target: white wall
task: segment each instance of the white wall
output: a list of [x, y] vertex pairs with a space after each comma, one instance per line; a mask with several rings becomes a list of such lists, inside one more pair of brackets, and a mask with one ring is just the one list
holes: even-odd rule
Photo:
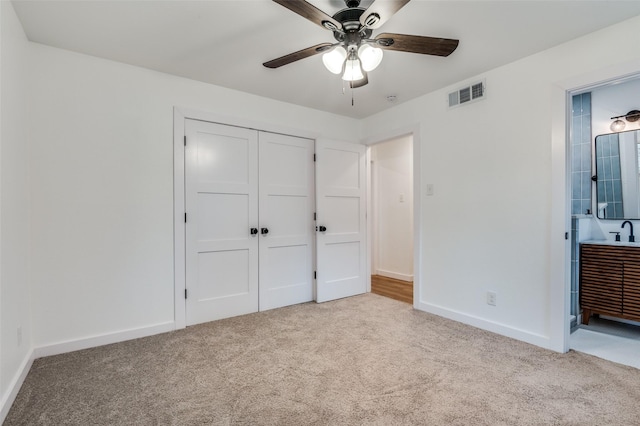
[[[420, 221], [422, 253], [419, 308], [533, 343], [561, 351], [566, 349], [567, 287], [567, 254], [564, 233], [568, 229], [565, 119], [566, 115], [566, 90], [624, 73], [640, 65], [640, 52], [636, 49], [630, 52], [619, 46], [618, 40], [638, 40], [639, 17], [488, 72], [468, 81], [486, 78], [486, 100], [449, 110], [446, 106], [446, 94], [458, 87], [460, 83], [414, 100], [363, 120], [364, 137], [375, 139], [377, 134], [389, 134], [388, 122], [399, 129], [417, 125], [420, 135], [421, 192], [428, 182], [435, 185], [435, 196], [422, 196]], [[497, 307], [486, 304], [486, 291], [497, 292]]]
[[173, 107], [177, 106], [210, 112], [235, 122], [238, 118], [287, 130], [338, 139], [358, 140], [358, 121], [197, 82], [32, 43], [31, 167], [32, 229], [33, 294], [34, 340], [37, 347], [150, 327], [155, 330], [170, 328], [174, 319], [173, 264]]
[[375, 219], [373, 230], [375, 234], [373, 239], [374, 267], [374, 273], [393, 278], [409, 281], [413, 281], [413, 164], [412, 149], [413, 137], [409, 135], [372, 146], [373, 194], [375, 210], [374, 215]]
[[[592, 110], [592, 135], [593, 139], [599, 135], [612, 133], [610, 126], [612, 122], [611, 117], [623, 115], [632, 110], [636, 110], [640, 109], [640, 78], [635, 79], [612, 85], [608, 85], [591, 90]], [[640, 128], [640, 120], [635, 122], [626, 122], [625, 131], [630, 130], [636, 130]]]
[[[21, 381], [19, 377], [30, 363], [31, 349], [31, 318], [29, 284], [29, 182], [27, 102], [28, 90], [28, 43], [10, 2], [2, 1], [0, 5], [0, 201], [0, 349], [0, 385], [1, 407], [0, 422], [4, 417], [8, 406], [15, 396], [15, 384]], [[19, 345], [17, 330], [21, 328], [22, 340]]]

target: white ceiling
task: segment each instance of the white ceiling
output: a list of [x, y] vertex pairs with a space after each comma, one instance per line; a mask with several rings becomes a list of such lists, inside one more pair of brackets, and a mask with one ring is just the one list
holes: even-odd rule
[[[353, 90], [355, 105], [351, 106], [351, 91], [344, 94], [342, 80], [324, 69], [320, 54], [276, 69], [262, 67], [263, 62], [320, 43], [334, 41], [331, 33], [270, 0], [137, 1], [55, 0], [14, 0], [13, 4], [28, 37], [32, 41], [164, 72], [295, 104], [357, 118], [363, 118], [392, 106], [386, 96], [395, 95], [397, 104], [482, 73], [491, 69], [640, 14], [640, 1], [555, 0], [447, 1], [413, 0], [374, 33], [390, 32], [460, 39], [460, 46], [450, 57], [444, 58], [400, 52], [386, 51], [382, 64], [369, 74], [369, 85]], [[331, 15], [343, 7], [343, 0], [311, 0], [314, 5]], [[361, 6], [367, 7], [372, 0], [363, 0]]]

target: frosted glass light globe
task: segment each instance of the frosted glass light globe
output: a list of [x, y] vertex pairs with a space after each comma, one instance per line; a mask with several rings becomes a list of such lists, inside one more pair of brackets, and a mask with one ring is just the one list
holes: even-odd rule
[[620, 119], [616, 119], [610, 126], [610, 129], [614, 132], [619, 132], [623, 130], [626, 126], [625, 122], [624, 121]]
[[363, 79], [364, 75], [361, 68], [360, 61], [357, 59], [350, 59], [346, 61], [345, 66], [344, 75], [343, 73], [342, 79], [348, 81], [355, 81]]
[[338, 46], [331, 51], [324, 53], [322, 58], [325, 66], [328, 70], [334, 74], [340, 74], [345, 60], [347, 56], [346, 50], [342, 46]]
[[361, 61], [363, 70], [367, 72], [374, 70], [381, 62], [383, 57], [383, 50], [379, 48], [372, 46], [368, 44], [362, 44], [358, 50], [358, 55]]

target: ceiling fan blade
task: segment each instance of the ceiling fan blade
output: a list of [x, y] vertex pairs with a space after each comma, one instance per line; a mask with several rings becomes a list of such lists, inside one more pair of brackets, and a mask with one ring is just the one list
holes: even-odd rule
[[267, 62], [263, 63], [264, 66], [268, 68], [277, 68], [288, 64], [326, 51], [330, 47], [334, 45], [330, 43], [322, 43], [317, 45], [289, 54]]
[[361, 79], [356, 81], [350, 81], [350, 88], [353, 89], [358, 88], [364, 86], [368, 84], [368, 74], [365, 72], [363, 72], [364, 76], [365, 77]]
[[378, 28], [382, 25], [392, 16], [411, 0], [384, 0], [382, 1], [374, 1], [365, 11], [360, 17], [360, 23], [365, 26], [372, 29]]
[[316, 7], [304, 0], [272, 0], [306, 19], [311, 21], [322, 27], [333, 31], [342, 29], [342, 24]]
[[[408, 52], [431, 55], [444, 56], [449, 56], [458, 46], [460, 40], [410, 35], [397, 34], [391, 33], [381, 33], [375, 39], [379, 47], [384, 49]], [[389, 43], [389, 39], [394, 42]]]

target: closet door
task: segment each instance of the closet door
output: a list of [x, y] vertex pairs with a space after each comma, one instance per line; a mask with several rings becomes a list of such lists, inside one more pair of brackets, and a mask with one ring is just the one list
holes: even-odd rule
[[366, 293], [366, 251], [365, 246], [366, 224], [366, 198], [365, 147], [361, 145], [332, 141], [317, 140], [316, 145], [317, 160], [316, 164], [317, 222], [319, 228], [316, 236], [317, 246], [317, 301], [321, 302]]
[[313, 300], [314, 222], [314, 196], [313, 192], [314, 172], [313, 160], [314, 144], [312, 140], [264, 132], [259, 132], [259, 181], [260, 241], [259, 248], [260, 266], [259, 270], [260, 306], [261, 311]]
[[257, 131], [193, 120], [185, 120], [186, 144], [185, 153], [186, 241], [186, 323], [190, 325], [258, 311], [258, 234], [251, 234], [251, 228], [258, 228], [258, 138]]

